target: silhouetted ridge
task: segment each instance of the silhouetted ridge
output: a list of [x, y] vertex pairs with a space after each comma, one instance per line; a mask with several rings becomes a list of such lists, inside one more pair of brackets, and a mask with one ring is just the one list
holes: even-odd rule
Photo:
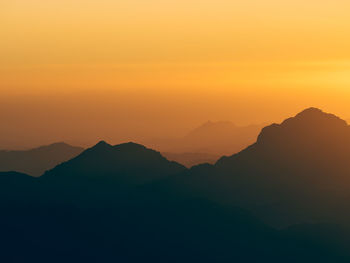
[[[14, 172], [0, 173], [0, 262], [57, 262], [77, 263], [115, 262], [220, 263], [266, 262], [273, 263], [350, 263], [348, 230], [332, 224], [323, 224], [323, 218], [341, 220], [350, 226], [349, 198], [350, 188], [350, 143], [347, 126], [334, 116], [326, 114], [316, 109], [309, 109], [280, 124], [275, 124], [264, 129], [258, 141], [238, 154], [221, 159], [216, 165], [203, 164], [187, 169], [174, 162], [170, 162], [158, 152], [135, 143], [126, 143], [114, 146], [102, 141], [73, 158], [47, 172], [44, 177], [36, 178]], [[262, 219], [280, 226], [298, 222], [298, 225], [280, 231], [265, 224]], [[251, 216], [251, 212], [260, 217]]]
[[186, 169], [186, 168], [177, 163], [169, 161], [158, 152], [147, 148], [142, 145], [131, 142], [113, 146], [103, 141], [86, 150], [75, 158], [58, 166], [52, 170], [47, 172], [45, 176], [57, 176], [69, 178], [69, 176], [80, 177], [105, 177], [117, 179], [122, 179], [128, 181], [141, 182], [172, 174], [178, 173]]
[[[307, 109], [306, 109], [299, 113], [294, 117], [296, 119], [303, 119], [311, 121], [317, 121], [315, 120], [321, 121], [319, 120], [324, 120], [328, 121], [328, 122], [332, 120], [334, 124], [335, 123], [338, 122], [338, 123], [343, 125], [347, 125], [346, 122], [337, 116], [333, 114], [329, 113], [326, 113], [320, 109], [312, 107]], [[291, 119], [294, 119], [292, 118], [290, 118], [285, 121], [286, 122]]]
[[[51, 149], [66, 148], [70, 148], [74, 147], [64, 142], [55, 142], [57, 143], [48, 144], [50, 145], [45, 145], [32, 149], [33, 150], [42, 150], [49, 149], [53, 148]], [[78, 148], [80, 147], [75, 147]]]
[[321, 141], [345, 139], [350, 136], [350, 130], [347, 122], [332, 114], [326, 113], [316, 108], [310, 108], [301, 112], [294, 117], [287, 119], [280, 124], [273, 124], [262, 129], [257, 141], [259, 143], [270, 143], [277, 140], [280, 142], [284, 140], [304, 141], [308, 140], [312, 141], [319, 140]]
[[82, 153], [81, 155], [85, 155], [89, 153], [97, 153], [101, 152], [103, 153], [105, 151], [109, 151], [113, 150], [113, 146], [104, 141], [100, 141], [95, 145], [93, 147], [89, 148], [83, 152]]
[[96, 145], [92, 147], [93, 149], [96, 148], [94, 149], [99, 148], [108, 148], [113, 147], [113, 146], [102, 140], [103, 141], [99, 141]]
[[349, 148], [350, 144], [350, 129], [346, 122], [333, 114], [326, 113], [319, 109], [315, 108], [308, 108], [295, 116], [287, 119], [280, 124], [273, 124], [262, 129], [259, 135], [256, 143], [248, 147], [240, 153], [229, 157], [223, 157], [217, 161], [217, 165], [220, 166], [225, 162], [229, 164], [231, 159], [241, 158], [251, 153], [260, 154], [264, 151], [266, 156], [273, 155], [277, 155], [272, 157], [276, 160], [291, 161], [291, 158], [305, 159], [305, 162], [313, 156], [323, 154], [322, 159], [326, 159], [332, 155], [336, 154], [338, 158], [343, 156], [339, 153], [343, 150], [343, 154], [350, 154]]
[[88, 149], [87, 148], [87, 152], [101, 151], [111, 151], [109, 150], [118, 151], [124, 151], [128, 152], [137, 151], [143, 151], [148, 149], [144, 146], [136, 143], [130, 142], [124, 143], [117, 145], [114, 146], [104, 141], [100, 141], [94, 146]]
[[140, 144], [135, 143], [131, 142], [127, 142], [127, 143], [120, 144], [114, 147], [120, 151], [151, 151], [156, 152], [152, 150], [151, 150]]
[[237, 154], [227, 157], [223, 157], [215, 164], [216, 170], [214, 174], [220, 183], [218, 192], [229, 192], [226, 196], [233, 196], [236, 202], [254, 204], [254, 210], [260, 210], [256, 207], [261, 206], [261, 210], [270, 215], [263, 207], [274, 207], [279, 206], [281, 210], [276, 209], [280, 214], [276, 213], [273, 217], [278, 217], [282, 214], [288, 214], [287, 221], [298, 222], [298, 216], [308, 218], [327, 215], [336, 217], [337, 213], [329, 212], [336, 206], [332, 202], [339, 204], [348, 199], [350, 175], [350, 128], [345, 121], [332, 114], [327, 113], [315, 108], [309, 108], [291, 118], [287, 119], [280, 124], [274, 124], [264, 128], [261, 132], [256, 143]]
[[[209, 121], [190, 131], [185, 137], [171, 138], [162, 138], [146, 140], [143, 144], [159, 150], [164, 153], [169, 153], [171, 158], [187, 166], [199, 164], [199, 159], [203, 159], [197, 154], [203, 154], [212, 155], [209, 158], [205, 157], [206, 161], [215, 162], [220, 155], [237, 153], [249, 145], [254, 143], [263, 125], [238, 126], [231, 122], [225, 121], [213, 122]], [[196, 153], [198, 156], [188, 155], [188, 153]], [[174, 156], [174, 154], [180, 154], [183, 156]]]
[[40, 176], [47, 170], [54, 168], [55, 166], [76, 156], [82, 152], [83, 148], [79, 147], [75, 147], [62, 142], [58, 142], [60, 143], [55, 143], [28, 150], [17, 151], [13, 151], [5, 150], [0, 151], [0, 171], [15, 171], [27, 174], [34, 176]]

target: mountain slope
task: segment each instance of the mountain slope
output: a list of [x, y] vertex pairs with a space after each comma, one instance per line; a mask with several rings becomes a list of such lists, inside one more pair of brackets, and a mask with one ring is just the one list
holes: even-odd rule
[[310, 108], [279, 124], [274, 124], [263, 129], [258, 137], [257, 142], [237, 154], [219, 159], [215, 165], [201, 165], [193, 168], [187, 172], [185, 176], [179, 176], [171, 182], [167, 182], [168, 187], [175, 189], [174, 191], [183, 191], [194, 192], [210, 199], [214, 199], [222, 203], [237, 205], [248, 209], [260, 217], [275, 225], [284, 225], [316, 221], [348, 220], [350, 216], [346, 208], [350, 198], [350, 129], [347, 123], [334, 115], [325, 113], [315, 108]]
[[216, 164], [217, 168], [223, 170], [236, 170], [240, 167], [249, 167], [253, 169], [265, 169], [284, 172], [295, 172], [294, 176], [284, 178], [281, 174], [278, 178], [291, 179], [297, 178], [306, 179], [316, 175], [318, 180], [325, 180], [329, 179], [334, 182], [339, 179], [342, 180], [341, 176], [350, 172], [347, 162], [350, 158], [350, 128], [347, 123], [334, 115], [325, 113], [320, 110], [314, 108], [310, 108], [287, 120], [280, 124], [274, 124], [263, 129], [258, 138], [256, 143], [241, 152], [230, 157], [222, 157]]
[[[303, 220], [311, 218], [316, 210], [304, 211], [302, 206], [309, 198], [313, 205], [317, 203], [327, 206], [312, 190], [314, 185], [305, 181], [325, 180], [323, 173], [314, 165], [319, 164], [319, 159], [309, 155], [310, 150], [322, 149], [313, 153], [327, 159], [330, 154], [322, 145], [334, 145], [326, 140], [334, 140], [328, 135], [346, 136], [348, 127], [339, 120], [318, 111], [309, 116], [311, 109], [281, 125], [275, 125], [263, 131], [257, 143], [236, 155], [220, 159], [215, 165], [204, 164], [188, 169], [174, 162], [170, 162], [159, 153], [138, 144], [128, 143], [114, 146], [101, 142], [72, 159], [47, 172], [39, 179], [16, 173], [0, 174], [0, 208], [2, 212], [0, 219], [0, 246], [2, 250], [0, 261], [7, 262], [195, 262], [241, 263], [248, 262], [313, 262], [334, 263], [350, 262], [348, 234], [343, 228], [320, 224], [303, 224], [280, 231], [267, 225], [243, 209], [232, 206], [238, 204], [265, 218], [278, 217], [281, 223], [281, 214], [294, 222], [298, 213], [304, 216]], [[314, 136], [313, 132], [328, 126], [335, 127], [319, 136]], [[336, 154], [345, 139], [341, 139], [338, 146], [331, 150], [331, 154]], [[226, 200], [230, 205], [217, 204], [217, 200]], [[331, 161], [323, 166], [335, 167]], [[330, 201], [330, 195], [326, 195], [325, 201]]]
[[53, 169], [45, 173], [44, 177], [55, 177], [71, 179], [78, 177], [87, 178], [92, 178], [96, 177], [105, 178], [131, 183], [142, 183], [182, 172], [187, 168], [175, 162], [170, 162], [158, 152], [147, 148], [141, 145], [133, 143], [126, 143], [114, 146], [110, 145], [103, 141], [101, 141], [93, 147], [86, 150], [73, 159], [59, 165]]
[[76, 156], [82, 152], [83, 148], [78, 147], [74, 147], [64, 143], [55, 143], [50, 145], [23, 151], [8, 151], [4, 150], [0, 151], [0, 171], [15, 171], [20, 172], [34, 176], [40, 176], [47, 170], [54, 168], [55, 166]]
[[284, 219], [297, 220], [313, 220], [333, 218], [341, 211], [344, 200], [349, 201], [350, 179], [350, 129], [347, 123], [334, 115], [325, 113], [318, 109], [311, 108], [302, 112], [278, 125], [274, 124], [263, 129], [256, 143], [239, 153], [230, 157], [223, 157], [214, 165], [221, 175], [233, 185], [237, 193], [251, 193], [243, 195], [248, 206], [254, 206], [258, 204], [265, 209], [262, 213], [266, 213], [267, 207], [275, 211], [277, 217], [287, 217]]

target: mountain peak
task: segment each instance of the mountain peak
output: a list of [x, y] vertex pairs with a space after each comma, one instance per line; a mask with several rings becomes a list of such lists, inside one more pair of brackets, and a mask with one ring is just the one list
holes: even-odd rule
[[98, 142], [95, 146], [112, 146], [106, 142], [107, 141], [102, 140]]
[[309, 115], [314, 114], [312, 115], [320, 114], [324, 114], [324, 113], [321, 109], [314, 107], [310, 107], [305, 109], [304, 110], [297, 114], [297, 116], [299, 115], [303, 115], [307, 114]]
[[300, 120], [305, 120], [314, 122], [318, 122], [322, 121], [330, 125], [339, 124], [337, 125], [345, 126], [347, 125], [346, 121], [345, 121], [333, 114], [327, 113], [317, 108], [312, 107], [307, 109], [306, 109], [299, 113], [293, 118], [288, 119], [284, 122], [286, 122], [291, 119]]
[[314, 141], [315, 139], [319, 139], [320, 141], [340, 138], [344, 138], [344, 135], [349, 133], [350, 131], [349, 127], [345, 121], [335, 115], [324, 112], [317, 108], [308, 108], [299, 113], [295, 116], [287, 119], [280, 124], [273, 124], [264, 128], [261, 132], [258, 138], [258, 143], [285, 140], [293, 141], [308, 140]]
[[130, 142], [113, 146], [103, 141], [101, 141], [94, 146], [86, 150], [77, 157], [59, 165], [45, 174], [50, 175], [59, 176], [67, 178], [70, 176], [77, 177], [81, 177], [81, 176], [106, 178], [118, 180], [125, 182], [137, 182], [139, 183], [151, 180], [172, 174], [181, 172], [187, 168], [177, 163], [169, 161], [158, 152], [136, 143]]
[[283, 122], [280, 126], [290, 129], [299, 127], [299, 129], [307, 129], [307, 128], [320, 131], [325, 131], [338, 130], [343, 128], [347, 128], [347, 123], [343, 120], [337, 116], [333, 114], [327, 113], [317, 108], [309, 108], [299, 113], [294, 117], [288, 119]]
[[101, 150], [113, 148], [113, 146], [102, 140], [100, 141], [95, 145], [91, 148], [89, 148], [94, 150], [98, 149], [103, 149]]

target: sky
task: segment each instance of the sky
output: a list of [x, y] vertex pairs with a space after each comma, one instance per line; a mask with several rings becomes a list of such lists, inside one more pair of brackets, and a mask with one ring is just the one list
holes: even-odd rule
[[139, 137], [155, 137], [178, 136], [208, 120], [216, 121], [227, 120], [243, 125], [254, 123], [278, 122], [310, 106], [318, 107], [347, 119], [350, 119], [350, 21], [348, 17], [350, 2], [345, 0], [214, 0], [27, 0], [1, 0], [0, 5], [0, 147], [27, 147], [61, 140], [81, 144], [91, 143], [102, 138], [115, 143]]

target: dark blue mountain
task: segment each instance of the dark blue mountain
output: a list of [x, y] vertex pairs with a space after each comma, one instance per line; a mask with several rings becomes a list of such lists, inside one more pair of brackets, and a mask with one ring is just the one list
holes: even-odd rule
[[187, 169], [178, 163], [169, 161], [158, 152], [147, 148], [141, 145], [134, 143], [127, 143], [114, 146], [102, 141], [92, 147], [86, 150], [76, 157], [55, 167], [55, 168], [45, 173], [43, 177], [48, 178], [54, 178], [72, 180], [79, 178], [83, 180], [87, 178], [95, 178], [114, 180], [127, 183], [136, 184], [141, 184], [182, 172]]

